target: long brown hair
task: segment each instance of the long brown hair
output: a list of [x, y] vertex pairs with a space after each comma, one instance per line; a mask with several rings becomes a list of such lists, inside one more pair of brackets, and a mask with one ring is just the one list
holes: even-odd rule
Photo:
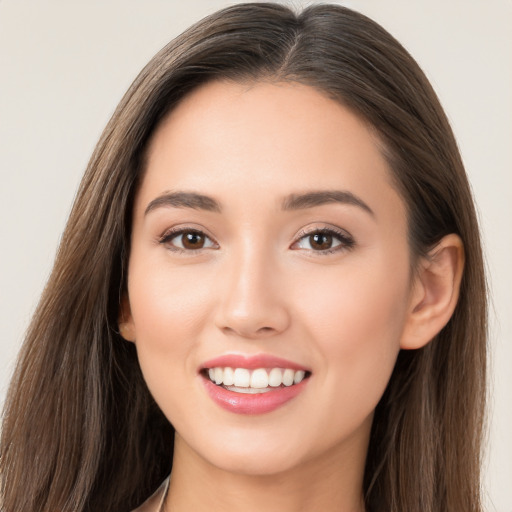
[[1, 506], [6, 512], [130, 510], [148, 496], [172, 468], [173, 430], [150, 396], [141, 374], [133, 345], [124, 341], [117, 332], [118, 311], [127, 268], [132, 201], [144, 167], [144, 150], [161, 119], [190, 91], [209, 80], [221, 79], [242, 82], [255, 80], [296, 81], [316, 88], [352, 109], [377, 130], [396, 185], [407, 207], [410, 245], [413, 256], [423, 255], [447, 233], [457, 233], [464, 242], [466, 262], [459, 302], [449, 324], [423, 349], [401, 352], [387, 388], [376, 410], [365, 471], [364, 490], [367, 511], [422, 512], [480, 512], [480, 455], [486, 379], [486, 290], [478, 228], [471, 193], [453, 134], [436, 96], [420, 68], [402, 46], [381, 27], [364, 16], [337, 5], [313, 5], [298, 13], [278, 4], [256, 3], [231, 6], [202, 20], [161, 50], [141, 72], [122, 100], [104, 132], [89, 163], [66, 228], [51, 275], [29, 329], [6, 401], [0, 450]]

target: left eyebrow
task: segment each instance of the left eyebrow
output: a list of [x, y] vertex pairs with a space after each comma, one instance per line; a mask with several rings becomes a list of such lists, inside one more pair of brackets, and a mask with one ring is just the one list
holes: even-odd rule
[[373, 217], [375, 217], [373, 210], [361, 199], [351, 192], [338, 190], [327, 190], [323, 191], [313, 191], [301, 194], [291, 194], [283, 199], [282, 205], [282, 209], [286, 211], [305, 209], [332, 203], [338, 203], [356, 206], [362, 209], [368, 213]]
[[150, 202], [145, 211], [145, 215], [154, 210], [161, 207], [187, 208], [208, 211], [220, 213], [221, 209], [220, 204], [213, 198], [205, 195], [192, 192], [176, 191], [178, 192], [167, 192], [158, 197]]

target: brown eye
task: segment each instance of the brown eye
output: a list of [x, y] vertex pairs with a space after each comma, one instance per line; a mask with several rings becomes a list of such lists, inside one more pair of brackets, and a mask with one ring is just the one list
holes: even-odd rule
[[339, 232], [332, 229], [323, 228], [318, 230], [312, 231], [304, 234], [290, 247], [295, 250], [300, 249], [306, 250], [312, 252], [316, 252], [320, 254], [326, 254], [352, 248], [355, 242], [351, 236], [345, 232]]
[[178, 231], [174, 231], [163, 236], [159, 243], [166, 245], [171, 250], [191, 251], [209, 248], [216, 248], [216, 244], [206, 235], [200, 231], [194, 230], [185, 230], [183, 229]]
[[182, 233], [182, 244], [185, 249], [199, 249], [204, 247], [205, 241], [205, 235], [195, 232]]
[[315, 250], [326, 250], [331, 248], [332, 246], [333, 239], [332, 235], [324, 233], [316, 233], [309, 236], [309, 243], [311, 248]]

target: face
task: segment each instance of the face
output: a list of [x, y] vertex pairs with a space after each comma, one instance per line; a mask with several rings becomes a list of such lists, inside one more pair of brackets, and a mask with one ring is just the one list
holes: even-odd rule
[[217, 81], [192, 92], [161, 124], [150, 143], [146, 171], [135, 201], [128, 278], [128, 291], [122, 313], [128, 338], [135, 342], [142, 370], [151, 393], [176, 430], [176, 446], [223, 470], [253, 474], [273, 474], [336, 454], [341, 459], [364, 460], [373, 411], [386, 386], [399, 351], [410, 303], [410, 257], [407, 243], [405, 206], [391, 183], [391, 175], [375, 135], [356, 115], [312, 88], [303, 85], [259, 83], [249, 86]]

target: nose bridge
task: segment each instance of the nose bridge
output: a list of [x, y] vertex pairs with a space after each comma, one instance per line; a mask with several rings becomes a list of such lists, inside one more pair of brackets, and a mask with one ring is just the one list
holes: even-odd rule
[[275, 255], [264, 244], [246, 240], [233, 250], [226, 262], [226, 279], [221, 300], [218, 326], [225, 331], [234, 332], [245, 337], [259, 337], [274, 334], [285, 330], [289, 322], [289, 317], [286, 299], [281, 286], [281, 277]]

